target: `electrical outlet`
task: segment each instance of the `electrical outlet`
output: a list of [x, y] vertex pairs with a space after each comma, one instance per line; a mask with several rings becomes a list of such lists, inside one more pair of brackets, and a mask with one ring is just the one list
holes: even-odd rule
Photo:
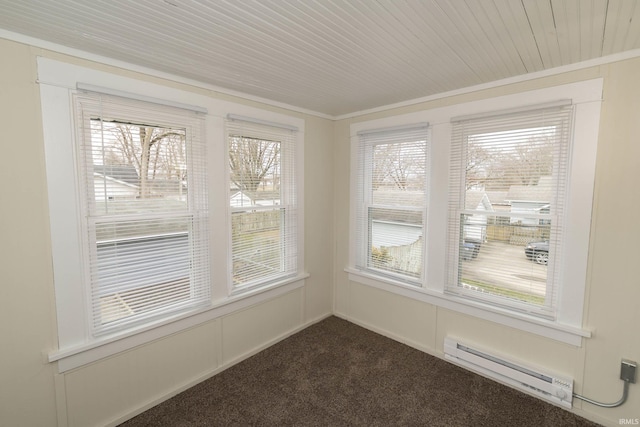
[[636, 375], [637, 363], [633, 361], [622, 359], [621, 364], [620, 379], [627, 382], [632, 383], [636, 383]]

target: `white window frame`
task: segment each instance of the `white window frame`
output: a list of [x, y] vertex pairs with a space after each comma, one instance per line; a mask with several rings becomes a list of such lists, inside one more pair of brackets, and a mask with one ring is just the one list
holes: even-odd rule
[[[96, 231], [98, 224], [114, 225], [128, 222], [133, 218], [139, 221], [143, 216], [126, 214], [95, 215], [96, 208], [95, 187], [93, 183], [93, 155], [91, 146], [90, 121], [108, 119], [107, 115], [122, 120], [148, 123], [152, 126], [184, 128], [186, 132], [185, 142], [188, 170], [188, 202], [183, 211], [155, 212], [154, 217], [166, 220], [187, 219], [191, 225], [187, 233], [187, 249], [190, 267], [189, 279], [190, 301], [179, 304], [173, 299], [173, 307], [167, 307], [155, 314], [151, 312], [130, 320], [124, 319], [115, 321], [110, 324], [100, 324], [101, 313], [91, 313], [95, 308], [87, 313], [93, 318], [90, 329], [91, 336], [109, 335], [111, 331], [127, 330], [136, 325], [149, 323], [150, 319], [171, 317], [171, 313], [187, 312], [197, 308], [206, 307], [210, 302], [210, 275], [208, 226], [210, 222], [207, 206], [206, 151], [204, 128], [204, 111], [198, 107], [174, 109], [148, 102], [143, 103], [123, 96], [113, 97], [97, 91], [87, 91], [87, 93], [78, 93], [75, 101], [76, 109], [74, 116], [75, 130], [73, 149], [76, 154], [76, 165], [79, 180], [76, 184], [80, 196], [78, 201], [81, 209], [82, 251], [86, 255], [84, 260], [98, 269], [99, 243]], [[87, 300], [97, 297], [99, 280], [85, 271], [84, 290]], [[118, 107], [105, 107], [106, 111], [102, 111], [102, 101], [108, 105], [115, 103]], [[139, 240], [139, 236], [132, 239], [118, 239], [122, 242]], [[119, 292], [126, 291], [119, 282]], [[120, 116], [121, 111], [126, 111], [125, 116]], [[146, 220], [151, 215], [145, 214]], [[136, 281], [143, 278], [136, 276]], [[94, 299], [93, 306], [98, 304]]]
[[[304, 179], [304, 119], [218, 99], [150, 82], [38, 56], [37, 63], [42, 116], [49, 208], [58, 338], [57, 348], [50, 350], [49, 362], [57, 362], [58, 372], [64, 372], [237, 311], [303, 287], [307, 274], [304, 270], [304, 239], [302, 231], [297, 237], [297, 270], [296, 275], [234, 294], [230, 292], [227, 273], [231, 262], [230, 246], [219, 242], [227, 242], [229, 218], [227, 160], [225, 147], [224, 118], [231, 112], [261, 120], [286, 124], [299, 129], [297, 137], [296, 168], [299, 206], [296, 227], [304, 231], [303, 197]], [[207, 142], [208, 181], [210, 222], [209, 227], [211, 278], [211, 301], [209, 306], [184, 313], [180, 313], [122, 331], [92, 338], [89, 328], [90, 316], [87, 309], [87, 295], [83, 290], [86, 267], [81, 236], [81, 204], [74, 150], [74, 126], [72, 94], [79, 88], [91, 90], [99, 89], [105, 93], [174, 106], [200, 109], [207, 112], [205, 119], [205, 131]]]
[[[229, 294], [239, 294], [296, 276], [301, 269], [299, 255], [302, 249], [300, 235], [302, 231], [299, 220], [300, 214], [300, 171], [297, 167], [301, 162], [298, 152], [301, 146], [297, 141], [300, 133], [297, 127], [281, 123], [265, 121], [260, 119], [232, 114], [227, 114], [227, 121], [243, 122], [252, 129], [251, 137], [259, 138], [266, 136], [259, 133], [261, 127], [273, 135], [290, 132], [294, 138], [285, 138], [280, 142], [279, 163], [281, 169], [280, 190], [280, 203], [277, 208], [282, 212], [281, 236], [280, 245], [282, 249], [281, 271], [252, 279], [237, 285], [233, 284], [233, 266], [231, 265], [228, 272]], [[255, 211], [266, 212], [276, 210], [272, 207], [263, 207], [256, 205], [244, 207], [233, 207], [227, 202], [229, 209], [228, 240], [233, 261], [232, 230], [232, 214], [237, 213]], [[225, 144], [228, 160], [230, 126], [225, 127]], [[231, 185], [231, 168], [227, 160], [227, 184]]]
[[[356, 176], [356, 182], [353, 183], [355, 191], [352, 198], [358, 217], [355, 224], [356, 229], [354, 239], [358, 240], [355, 245], [354, 265], [362, 271], [375, 276], [386, 277], [406, 284], [419, 286], [425, 277], [426, 265], [426, 243], [428, 239], [426, 222], [429, 196], [430, 144], [430, 133], [429, 124], [419, 122], [400, 126], [362, 131], [357, 133], [353, 145], [354, 152], [353, 156], [357, 161], [357, 170], [363, 170], [364, 176]], [[388, 135], [402, 135], [408, 132], [415, 133], [424, 133], [426, 142], [425, 151], [424, 203], [423, 209], [407, 206], [391, 206], [379, 205], [373, 202], [372, 197], [373, 174], [372, 172], [374, 152], [377, 145], [389, 143], [400, 144], [405, 142], [392, 138], [383, 142], [369, 140], [368, 136], [380, 133]], [[419, 212], [422, 217], [422, 257], [421, 268], [417, 278], [400, 272], [394, 272], [369, 265], [369, 260], [372, 244], [369, 230], [371, 221], [369, 211], [376, 208]], [[361, 193], [363, 200], [358, 200]]]
[[[460, 231], [462, 226], [460, 218], [461, 213], [475, 213], [474, 207], [464, 207], [464, 200], [466, 179], [465, 168], [459, 167], [455, 172], [451, 170], [448, 249], [448, 276], [447, 291], [462, 297], [486, 301], [490, 305], [503, 305], [513, 310], [527, 312], [535, 316], [551, 318], [556, 316], [557, 300], [555, 292], [564, 280], [558, 275], [566, 272], [561, 268], [562, 247], [565, 241], [563, 229], [565, 225], [565, 216], [559, 213], [566, 207], [564, 191], [558, 192], [558, 188], [562, 190], [568, 182], [570, 154], [572, 144], [573, 128], [572, 122], [574, 113], [570, 100], [562, 100], [550, 104], [534, 105], [517, 110], [517, 118], [539, 122], [543, 120], [539, 113], [544, 110], [558, 119], [562, 117], [562, 129], [568, 129], [566, 138], [558, 137], [559, 146], [554, 151], [554, 170], [552, 178], [554, 185], [551, 205], [555, 206], [548, 215], [542, 217], [549, 221], [551, 237], [550, 242], [549, 261], [545, 278], [546, 285], [544, 303], [539, 305], [527, 303], [518, 300], [500, 297], [489, 292], [486, 293], [460, 287], [461, 273], [459, 261], [460, 255]], [[500, 110], [483, 114], [479, 117], [457, 117], [452, 120], [453, 125], [462, 120], [475, 120], [485, 125], [489, 123], [494, 126], [499, 122], [500, 132], [513, 132], [520, 123], [509, 122], [512, 112]], [[463, 139], [464, 133], [460, 133], [458, 141], [452, 140], [452, 147], [458, 150], [458, 162], [466, 161], [466, 148], [468, 141]], [[512, 207], [509, 213], [495, 212], [513, 218], [523, 217], [537, 220], [536, 216], [525, 213], [515, 213]], [[489, 133], [497, 129], [484, 126], [483, 131]]]
[[[595, 164], [602, 96], [602, 78], [586, 81], [491, 98], [358, 123], [351, 124], [351, 192], [355, 194], [357, 178], [357, 133], [363, 130], [404, 125], [414, 122], [429, 122], [432, 131], [430, 141], [431, 171], [426, 228], [428, 232], [426, 268], [426, 276], [419, 287], [409, 286], [400, 281], [375, 276], [356, 268], [355, 206], [352, 198], [350, 230], [350, 259], [347, 269], [350, 280], [441, 307], [505, 325], [577, 346], [582, 345], [582, 339], [591, 335], [583, 326], [584, 297], [587, 280], [587, 266], [595, 171]], [[447, 276], [445, 255], [447, 244], [449, 171], [452, 118], [495, 111], [523, 109], [568, 98], [575, 107], [573, 123], [573, 141], [571, 151], [567, 208], [565, 212], [565, 240], [562, 270], [563, 283], [559, 291], [556, 320], [546, 319], [485, 302], [465, 298], [445, 292]]]

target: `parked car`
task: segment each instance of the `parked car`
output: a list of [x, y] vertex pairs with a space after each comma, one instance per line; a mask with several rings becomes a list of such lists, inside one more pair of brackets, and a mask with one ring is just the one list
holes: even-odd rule
[[477, 257], [481, 246], [481, 242], [471, 239], [464, 239], [461, 249], [461, 256], [463, 260], [471, 260]]
[[526, 256], [537, 263], [543, 265], [547, 265], [549, 256], [549, 242], [547, 239], [546, 241], [530, 242], [526, 245], [524, 251]]

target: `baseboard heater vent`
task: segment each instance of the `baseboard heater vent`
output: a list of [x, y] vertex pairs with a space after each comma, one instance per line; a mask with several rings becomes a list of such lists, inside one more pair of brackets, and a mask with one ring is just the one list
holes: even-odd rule
[[554, 376], [487, 353], [487, 352], [465, 345], [450, 337], [446, 337], [444, 344], [445, 358], [451, 362], [507, 385], [554, 404], [568, 409], [572, 408], [573, 386], [573, 380]]

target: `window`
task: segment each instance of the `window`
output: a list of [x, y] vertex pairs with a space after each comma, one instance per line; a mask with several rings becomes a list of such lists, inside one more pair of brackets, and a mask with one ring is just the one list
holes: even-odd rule
[[232, 287], [237, 290], [249, 288], [294, 276], [298, 270], [297, 192], [295, 171], [296, 147], [296, 129], [285, 126], [265, 124], [246, 118], [239, 119], [232, 116], [226, 121], [229, 171], [229, 201], [231, 217]]
[[[296, 230], [304, 229], [302, 212], [303, 198], [304, 120], [162, 85], [43, 58], [37, 58], [41, 104], [58, 340], [58, 347], [49, 354], [61, 373], [217, 318], [304, 286], [303, 235]], [[262, 149], [263, 158], [272, 162], [252, 169], [252, 149]], [[230, 178], [230, 151], [250, 153], [236, 156], [242, 166]], [[228, 130], [237, 137], [230, 148]], [[261, 174], [257, 181], [249, 175], [252, 170]], [[228, 116], [232, 110], [244, 116]]]
[[425, 258], [425, 236], [428, 164], [428, 124], [421, 124], [413, 126], [360, 132], [358, 136], [358, 179], [356, 193], [356, 234], [357, 248], [356, 267], [377, 275], [392, 277], [413, 284], [419, 284], [423, 277]]
[[495, 114], [453, 119], [451, 173], [449, 213], [448, 291], [467, 297], [487, 301], [531, 313], [554, 318], [556, 291], [561, 284], [560, 269], [555, 268], [562, 260], [564, 235], [563, 231], [571, 135], [571, 121], [573, 110], [570, 102], [520, 112]]
[[192, 111], [92, 92], [81, 92], [75, 95], [76, 151], [78, 157], [82, 244], [87, 268], [87, 292], [92, 336], [98, 336], [173, 313], [208, 305], [210, 301], [210, 286], [208, 248], [208, 215], [205, 154], [203, 135], [204, 125], [203, 115]]
[[[590, 333], [582, 328], [597, 143], [603, 80], [597, 79], [445, 106], [351, 124], [351, 201], [349, 265], [346, 269], [350, 280], [395, 294], [578, 346]], [[397, 176], [411, 177], [405, 185]], [[429, 122], [428, 126], [410, 125]], [[391, 193], [386, 198], [381, 190]]]

